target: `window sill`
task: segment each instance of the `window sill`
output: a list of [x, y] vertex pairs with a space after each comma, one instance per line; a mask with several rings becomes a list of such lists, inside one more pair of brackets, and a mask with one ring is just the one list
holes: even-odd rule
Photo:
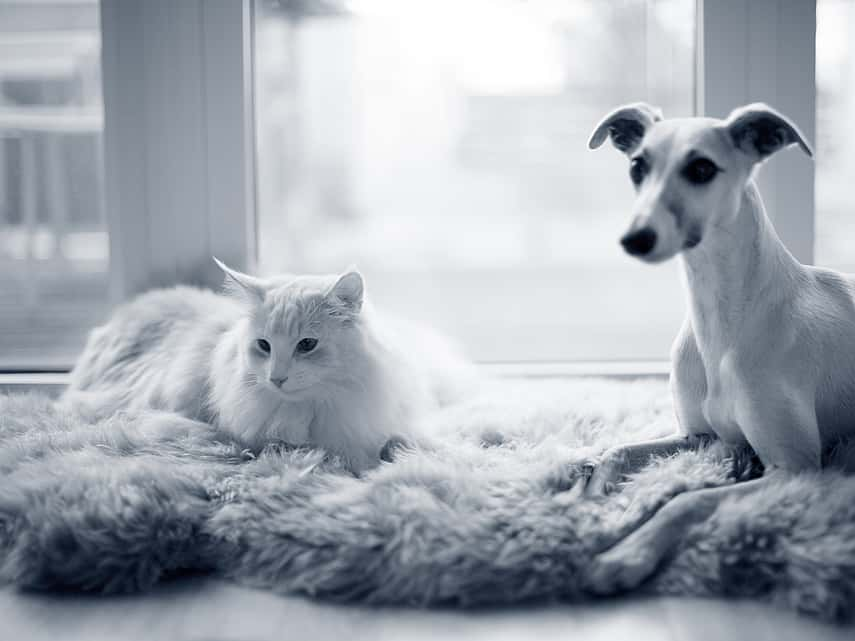
[[36, 390], [46, 392], [52, 396], [59, 395], [64, 387], [69, 383], [69, 372], [0, 373], [0, 393], [35, 391]]
[[[520, 378], [547, 379], [577, 377], [600, 377], [626, 379], [643, 378], [667, 378], [671, 365], [666, 361], [592, 361], [590, 362], [537, 362], [483, 363], [477, 366], [487, 376], [503, 378]], [[0, 392], [19, 392], [39, 389], [57, 395], [68, 383], [70, 374], [66, 372], [30, 372], [24, 373], [0, 372]]]
[[516, 362], [480, 363], [479, 368], [489, 376], [508, 378], [556, 378], [579, 377], [602, 377], [628, 379], [637, 378], [667, 378], [670, 372], [670, 362], [666, 361], [557, 361], [555, 362]]

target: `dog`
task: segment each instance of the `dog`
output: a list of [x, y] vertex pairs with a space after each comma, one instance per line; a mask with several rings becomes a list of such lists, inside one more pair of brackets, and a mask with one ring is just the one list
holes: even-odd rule
[[762, 103], [751, 104], [734, 110], [726, 119], [700, 118], [664, 119], [659, 110], [641, 102], [614, 109], [593, 129], [588, 148], [597, 149], [607, 138], [630, 159], [629, 174], [637, 192], [630, 227], [620, 241], [627, 253], [647, 263], [658, 263], [679, 255], [685, 277], [689, 313], [672, 347], [670, 384], [680, 433], [672, 437], [607, 450], [584, 490], [590, 496], [602, 495], [621, 477], [658, 456], [668, 455], [715, 437], [735, 447], [751, 446], [766, 470], [762, 477], [726, 486], [679, 494], [630, 535], [594, 558], [590, 572], [590, 589], [603, 594], [636, 587], [651, 575], [691, 524], [705, 520], [725, 498], [758, 492], [781, 475], [820, 469], [823, 451], [855, 431], [855, 277], [800, 264], [780, 241], [766, 213], [753, 176], [757, 167], [774, 153], [794, 144], [811, 157], [812, 150], [797, 127], [784, 116]]

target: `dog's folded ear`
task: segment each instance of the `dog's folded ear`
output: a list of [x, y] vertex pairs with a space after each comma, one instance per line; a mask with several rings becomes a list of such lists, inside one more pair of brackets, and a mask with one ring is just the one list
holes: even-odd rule
[[588, 145], [589, 149], [595, 149], [601, 146], [607, 137], [610, 137], [614, 147], [627, 154], [632, 153], [640, 143], [646, 132], [654, 123], [663, 119], [661, 110], [646, 103], [639, 102], [620, 107], [607, 114], [595, 128], [589, 139]]
[[735, 147], [754, 157], [759, 161], [786, 147], [796, 144], [810, 157], [813, 153], [804, 136], [794, 124], [785, 117], [763, 103], [754, 103], [734, 110], [725, 121], [724, 125]]

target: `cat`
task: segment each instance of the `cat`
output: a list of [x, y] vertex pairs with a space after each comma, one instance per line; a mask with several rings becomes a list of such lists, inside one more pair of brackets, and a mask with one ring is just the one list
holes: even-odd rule
[[449, 341], [425, 328], [392, 321], [377, 314], [365, 300], [363, 276], [352, 270], [338, 276], [281, 276], [263, 280], [230, 268], [215, 258], [225, 275], [224, 293], [184, 286], [148, 292], [117, 309], [108, 323], [93, 330], [73, 371], [65, 399], [108, 414], [122, 409], [167, 410], [210, 424], [254, 452], [277, 440], [300, 446], [318, 446], [339, 457], [356, 474], [378, 464], [384, 445], [392, 438], [407, 440], [416, 434], [420, 416], [460, 398], [473, 371]]

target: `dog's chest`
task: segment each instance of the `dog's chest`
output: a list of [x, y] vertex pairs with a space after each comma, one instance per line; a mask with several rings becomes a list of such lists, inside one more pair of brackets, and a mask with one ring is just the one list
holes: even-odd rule
[[725, 361], [721, 361], [715, 368], [707, 368], [707, 394], [702, 405], [702, 410], [704, 418], [716, 434], [723, 442], [733, 445], [740, 445], [746, 442], [746, 435], [737, 420], [737, 411], [736, 405], [738, 397], [735, 378], [729, 375]]

